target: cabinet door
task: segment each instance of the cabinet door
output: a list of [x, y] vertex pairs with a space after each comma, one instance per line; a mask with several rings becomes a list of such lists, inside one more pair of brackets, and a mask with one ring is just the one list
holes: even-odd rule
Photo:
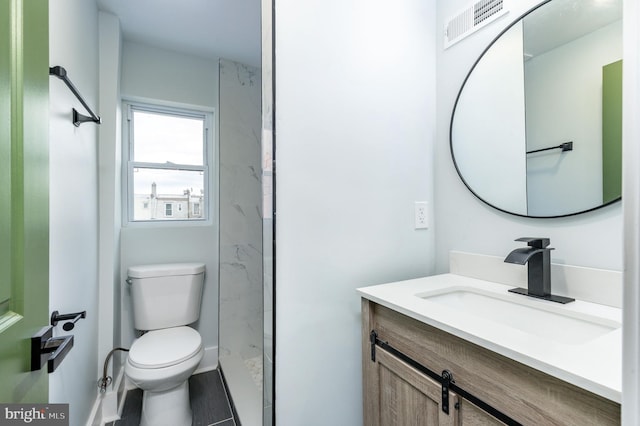
[[502, 426], [506, 424], [504, 423], [478, 407], [466, 399], [460, 397], [458, 400], [458, 415], [460, 419], [460, 426]]
[[458, 399], [457, 394], [449, 392], [449, 402], [450, 408], [449, 415], [443, 412], [440, 405], [442, 394], [440, 384], [384, 350], [376, 347], [376, 362], [369, 361], [372, 365], [364, 371], [370, 376], [365, 380], [366, 386], [365, 391], [365, 426], [411, 426], [458, 425], [457, 410], [454, 408]]

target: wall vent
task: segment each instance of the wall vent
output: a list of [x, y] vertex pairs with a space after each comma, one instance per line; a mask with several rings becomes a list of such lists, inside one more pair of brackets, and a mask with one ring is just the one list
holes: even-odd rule
[[447, 21], [444, 30], [444, 48], [446, 49], [474, 32], [508, 12], [508, 0], [480, 0], [459, 13]]

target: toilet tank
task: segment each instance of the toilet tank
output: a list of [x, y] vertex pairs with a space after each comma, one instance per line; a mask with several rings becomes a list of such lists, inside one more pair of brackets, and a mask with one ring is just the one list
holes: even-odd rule
[[176, 263], [172, 264], [163, 264], [132, 266], [128, 268], [128, 282], [131, 286], [131, 290], [135, 328], [139, 330], [152, 330], [185, 325], [193, 323], [199, 318], [204, 281], [205, 265], [201, 263]]

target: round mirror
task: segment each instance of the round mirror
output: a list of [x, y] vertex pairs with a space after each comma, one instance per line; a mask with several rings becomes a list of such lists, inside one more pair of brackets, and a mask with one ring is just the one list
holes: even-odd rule
[[621, 196], [622, 72], [622, 0], [548, 0], [525, 14], [506, 29], [493, 41], [476, 62], [463, 83], [454, 107], [450, 130], [451, 151], [456, 169], [462, 180], [475, 196], [495, 208], [515, 215], [533, 217], [561, 217], [589, 211], [619, 200]]

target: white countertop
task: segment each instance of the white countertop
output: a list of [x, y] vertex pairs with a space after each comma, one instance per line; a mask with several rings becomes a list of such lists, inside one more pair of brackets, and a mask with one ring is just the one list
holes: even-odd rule
[[516, 303], [522, 302], [535, 307], [565, 310], [569, 314], [578, 316], [585, 315], [600, 318], [612, 324], [622, 324], [621, 309], [578, 300], [564, 305], [507, 292], [510, 286], [452, 274], [443, 274], [434, 276], [356, 289], [362, 297], [461, 338], [613, 401], [621, 403], [622, 357], [622, 332], [620, 327], [583, 343], [569, 343], [541, 335], [534, 335], [510, 326], [508, 316], [502, 321], [490, 320], [478, 315], [450, 308], [420, 297], [433, 292], [437, 293], [455, 288], [472, 288], [487, 294], [494, 293], [504, 300], [515, 298]]

